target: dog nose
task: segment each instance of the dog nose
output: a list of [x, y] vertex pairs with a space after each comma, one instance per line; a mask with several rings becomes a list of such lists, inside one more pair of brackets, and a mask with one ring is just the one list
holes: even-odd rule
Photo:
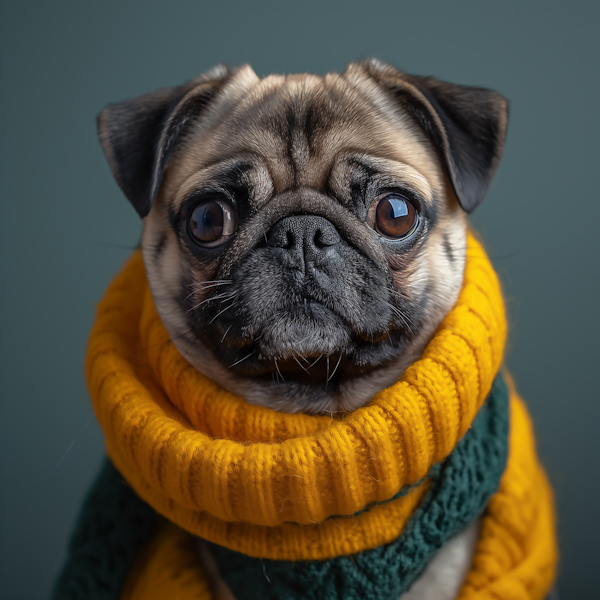
[[269, 232], [267, 238], [267, 246], [284, 249], [288, 257], [312, 262], [331, 253], [332, 249], [339, 244], [341, 238], [335, 226], [328, 220], [322, 217], [314, 215], [298, 215], [284, 218], [276, 223]]

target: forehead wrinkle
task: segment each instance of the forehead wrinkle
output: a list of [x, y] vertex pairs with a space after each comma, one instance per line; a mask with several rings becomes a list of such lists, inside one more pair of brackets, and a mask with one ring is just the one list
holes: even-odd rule
[[264, 202], [272, 196], [273, 186], [268, 171], [262, 161], [256, 157], [245, 156], [232, 158], [216, 163], [192, 174], [180, 185], [172, 202], [172, 208], [177, 212], [187, 197], [191, 194], [201, 189], [218, 191], [230, 195], [230, 190], [223, 184], [222, 179], [236, 170], [240, 171], [241, 165], [247, 165], [250, 160], [250, 168], [239, 173], [241, 181], [254, 192], [254, 199], [258, 202]]
[[433, 191], [432, 186], [427, 178], [420, 172], [409, 164], [384, 158], [363, 155], [362, 157], [355, 156], [347, 157], [351, 160], [359, 159], [358, 162], [376, 170], [376, 178], [381, 185], [393, 186], [400, 179], [406, 182], [417, 190], [425, 199], [430, 200], [433, 198]]
[[332, 191], [337, 200], [343, 204], [357, 201], [355, 186], [359, 185], [361, 198], [367, 206], [385, 189], [402, 188], [417, 195], [426, 206], [433, 208], [436, 204], [436, 195], [426, 178], [410, 166], [400, 162], [360, 155], [342, 153], [335, 162], [328, 180], [328, 186]]
[[[293, 185], [311, 185], [321, 180], [318, 165], [325, 157], [319, 155], [319, 150], [326, 150], [325, 154], [331, 154], [330, 150], [341, 132], [364, 120], [356, 101], [358, 95], [338, 76], [327, 76], [325, 85], [322, 77], [314, 76], [270, 76], [248, 88], [235, 107], [230, 110], [208, 135], [206, 130], [196, 129], [197, 138], [203, 133], [204, 158], [212, 158], [247, 151], [262, 155], [268, 161], [274, 182], [279, 189], [284, 189]], [[309, 141], [303, 121], [309, 108], [319, 113], [319, 128]], [[295, 127], [290, 128], [286, 118], [291, 110]], [[310, 152], [311, 140], [317, 158], [313, 160]], [[339, 127], [342, 123], [348, 127]]]
[[[219, 137], [229, 139], [238, 140], [242, 138], [243, 142], [251, 147], [257, 139], [264, 143], [264, 137], [268, 135], [273, 157], [281, 151], [283, 140], [275, 135], [272, 123], [278, 116], [278, 110], [284, 105], [285, 97], [285, 77], [274, 75], [262, 80], [255, 86], [240, 101], [231, 113], [231, 118], [227, 121], [223, 121]], [[247, 136], [243, 130], [247, 130], [253, 135]], [[263, 148], [264, 153], [264, 145], [256, 149]]]
[[287, 187], [294, 178], [294, 166], [290, 164], [287, 139], [280, 123], [282, 109], [286, 107], [285, 79], [281, 76], [271, 76], [262, 81], [240, 104], [233, 112], [230, 119], [217, 130], [211, 144], [211, 151], [215, 153], [222, 152], [225, 147], [228, 152], [244, 149], [262, 156], [268, 164], [273, 184], [278, 188]]
[[277, 98], [273, 98], [273, 113], [269, 112], [270, 105], [258, 111], [258, 119], [263, 129], [278, 139], [281, 150], [271, 158], [273, 163], [272, 168], [276, 174], [283, 162], [285, 175], [277, 178], [278, 187], [300, 186], [306, 183], [302, 175], [307, 169], [308, 162], [310, 158], [310, 143], [308, 139], [307, 121], [310, 108], [316, 97], [321, 83], [321, 78], [309, 75], [292, 75], [287, 77], [279, 85]]
[[391, 97], [386, 94], [375, 81], [361, 73], [352, 72], [343, 77], [350, 83], [372, 108], [371, 114], [377, 129], [380, 134], [379, 140], [387, 150], [377, 153], [384, 157], [394, 159], [407, 164], [424, 174], [438, 189], [442, 187], [442, 169], [436, 153], [430, 142], [422, 131]]
[[441, 185], [441, 168], [437, 155], [424, 135], [408, 116], [398, 111], [396, 106], [373, 81], [361, 82], [359, 86], [335, 74], [328, 74], [323, 78], [330, 97], [339, 97], [339, 103], [336, 107], [336, 114], [340, 126], [332, 127], [324, 133], [322, 143], [323, 149], [331, 156], [344, 149], [395, 161], [412, 167], [438, 189]]
[[336, 74], [323, 77], [312, 76], [293, 80], [286, 86], [285, 97], [294, 110], [294, 129], [288, 141], [291, 146], [290, 159], [295, 169], [295, 185], [317, 188], [323, 188], [327, 177], [339, 148], [356, 142], [365, 118], [365, 106], [359, 104], [352, 89]]
[[[174, 162], [184, 164], [174, 167], [180, 171], [174, 178], [179, 181], [187, 180], [194, 172], [215, 161], [243, 153], [250, 153], [262, 157], [269, 171], [271, 184], [277, 193], [298, 185], [323, 189], [336, 157], [342, 151], [352, 151], [398, 162], [412, 167], [438, 189], [441, 184], [441, 169], [437, 156], [424, 136], [406, 115], [402, 114], [374, 82], [356, 76], [350, 80], [335, 74], [323, 76], [270, 76], [247, 85], [235, 87], [236, 102], [221, 102], [221, 111], [211, 111], [210, 127], [204, 126], [202, 118], [185, 144], [187, 155]], [[306, 132], [306, 116], [309, 109], [316, 111], [318, 126], [315, 131]], [[295, 127], [291, 129], [286, 120], [286, 110], [292, 110]]]
[[235, 111], [237, 104], [262, 82], [247, 64], [238, 70], [224, 86], [215, 99], [211, 101], [202, 114], [193, 118], [170, 157], [165, 169], [162, 187], [171, 187], [188, 178], [199, 169], [207, 166], [215, 160], [215, 154], [211, 142], [224, 122], [228, 121], [230, 117]]
[[332, 98], [330, 86], [324, 86], [323, 78], [316, 76], [295, 76], [267, 78], [264, 84], [256, 86], [233, 114], [234, 124], [227, 127], [227, 138], [234, 136], [239, 138], [241, 129], [235, 122], [239, 122], [247, 130], [242, 133], [246, 145], [269, 160], [276, 186], [281, 190], [295, 185], [313, 185], [324, 178], [318, 173], [324, 169], [318, 166], [324, 157], [313, 158], [323, 145], [320, 141], [327, 128], [335, 128], [340, 118], [347, 118], [343, 94], [338, 94], [338, 98]]

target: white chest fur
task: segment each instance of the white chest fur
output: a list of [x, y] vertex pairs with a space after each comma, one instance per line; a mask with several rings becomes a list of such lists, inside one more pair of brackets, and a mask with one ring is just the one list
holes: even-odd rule
[[457, 597], [461, 586], [470, 567], [476, 544], [479, 535], [480, 523], [476, 520], [460, 533], [445, 543], [422, 574], [406, 593], [401, 596], [401, 600], [452, 600]]

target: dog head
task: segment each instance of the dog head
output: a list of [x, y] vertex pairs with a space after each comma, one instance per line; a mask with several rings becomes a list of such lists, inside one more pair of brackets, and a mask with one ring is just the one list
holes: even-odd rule
[[507, 124], [507, 101], [493, 91], [450, 84], [406, 74], [376, 61], [351, 64], [342, 74], [257, 77], [248, 66], [232, 71], [221, 66], [182, 86], [162, 90], [106, 108], [97, 119], [101, 143], [118, 184], [144, 220], [142, 251], [152, 293], [159, 314], [180, 352], [194, 367], [247, 401], [290, 412], [353, 410], [368, 401], [376, 392], [392, 384], [419, 355], [456, 300], [461, 286], [466, 252], [466, 215], [477, 207], [487, 191], [501, 155]]

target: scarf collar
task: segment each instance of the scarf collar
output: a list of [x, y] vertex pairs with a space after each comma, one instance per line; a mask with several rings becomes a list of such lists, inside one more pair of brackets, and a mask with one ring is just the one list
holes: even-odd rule
[[[507, 331], [498, 280], [481, 246], [470, 235], [464, 284], [458, 301], [420, 360], [410, 367], [398, 383], [375, 396], [368, 405], [342, 418], [284, 414], [248, 404], [224, 391], [189, 366], [172, 345], [153, 306], [140, 255], [135, 254], [109, 288], [98, 309], [98, 317], [91, 336], [86, 368], [90, 392], [112, 461], [137, 494], [123, 486], [112, 465], [108, 465], [89, 496], [71, 544], [70, 559], [57, 586], [58, 594], [74, 584], [106, 590], [106, 576], [101, 587], [95, 585], [103, 554], [111, 568], [111, 584], [121, 598], [212, 597], [198, 564], [190, 531], [210, 542], [224, 576], [241, 597], [262, 587], [263, 597], [342, 598], [396, 598], [425, 566], [437, 548], [485, 509], [473, 564], [459, 597], [463, 599], [509, 597], [519, 600], [542, 598], [554, 578], [556, 551], [551, 492], [537, 459], [532, 430], [524, 405], [513, 392], [510, 399], [510, 436], [507, 444], [508, 393], [498, 372]], [[256, 578], [257, 561], [273, 575], [283, 573], [278, 591]], [[149, 505], [167, 518], [143, 553], [137, 551], [155, 528]], [[126, 556], [116, 577], [113, 562], [114, 555]], [[123, 578], [137, 552], [136, 562], [121, 591]], [[97, 527], [108, 518], [111, 527]]]
[[[456, 303], [420, 359], [407, 370], [399, 382], [376, 395], [368, 405], [340, 418], [281, 413], [249, 404], [227, 392], [189, 365], [170, 341], [153, 304], [140, 253], [136, 253], [112, 283], [99, 306], [97, 319], [91, 334], [86, 364], [87, 381], [97, 417], [105, 433], [109, 456], [136, 492], [160, 514], [200, 537], [251, 556], [288, 560], [322, 559], [357, 552], [396, 540], [406, 521], [428, 489], [427, 475], [432, 466], [446, 458], [471, 424], [490, 389], [502, 360], [506, 331], [505, 313], [498, 280], [480, 244], [470, 235], [463, 288]], [[415, 491], [390, 502], [404, 487], [413, 485]]]
[[[501, 377], [497, 377], [491, 393], [468, 432], [442, 466], [427, 496], [396, 541], [352, 556], [323, 561], [291, 562], [254, 559], [215, 545], [211, 547], [224, 577], [236, 594], [237, 600], [248, 598], [272, 598], [346, 600], [353, 598], [364, 600], [395, 600], [446, 537], [466, 523], [473, 510], [489, 494], [505, 457], [506, 391]], [[190, 534], [166, 520], [157, 523], [156, 513], [133, 492], [110, 462], [105, 465], [87, 497], [70, 543], [68, 560], [55, 587], [53, 599], [80, 598], [91, 600], [161, 600], [165, 598], [209, 600], [213, 597], [208, 580], [198, 563], [196, 543]], [[551, 490], [536, 457], [533, 433], [526, 408], [513, 390], [510, 396], [510, 417], [509, 456], [498, 489], [492, 496], [481, 518], [480, 535], [472, 565], [457, 600], [496, 600], [501, 597], [516, 600], [541, 600], [551, 587], [555, 574], [557, 551]]]

